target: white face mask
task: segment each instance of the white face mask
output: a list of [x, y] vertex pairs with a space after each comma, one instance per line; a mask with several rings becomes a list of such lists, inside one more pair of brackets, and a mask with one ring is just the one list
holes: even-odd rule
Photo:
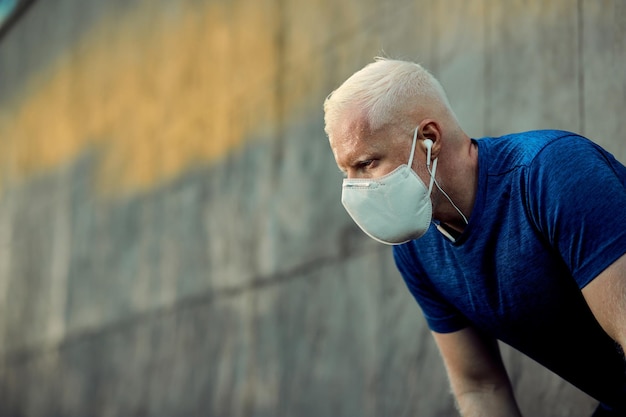
[[431, 178], [428, 188], [411, 168], [416, 144], [418, 130], [416, 127], [408, 165], [403, 164], [385, 176], [373, 179], [344, 179], [342, 187], [342, 204], [355, 222], [370, 237], [384, 244], [395, 245], [422, 237], [428, 229], [432, 218], [432, 204], [430, 197], [433, 186], [438, 159], [434, 159], [432, 170], [429, 170]]

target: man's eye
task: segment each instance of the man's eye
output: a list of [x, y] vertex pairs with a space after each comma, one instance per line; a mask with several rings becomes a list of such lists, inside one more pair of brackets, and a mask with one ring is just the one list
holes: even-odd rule
[[369, 160], [361, 161], [358, 165], [358, 166], [360, 169], [364, 169], [371, 166], [373, 162], [373, 159], [371, 159]]

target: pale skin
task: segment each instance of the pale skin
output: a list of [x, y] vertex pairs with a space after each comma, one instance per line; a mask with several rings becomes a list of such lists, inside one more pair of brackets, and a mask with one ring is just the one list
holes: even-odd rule
[[[415, 121], [413, 127], [390, 124], [372, 132], [366, 120], [355, 111], [330, 130], [329, 140], [338, 168], [349, 178], [374, 178], [382, 176], [407, 163], [411, 147], [414, 127], [419, 124], [420, 130], [412, 168], [427, 185], [429, 180], [425, 165], [426, 149], [422, 142], [427, 138], [433, 141], [431, 159], [439, 158], [436, 176], [438, 181], [466, 217], [470, 217], [475, 198], [478, 173], [478, 156], [476, 147], [453, 120], [414, 112], [407, 117]], [[475, 328], [469, 327], [456, 332], [444, 334], [433, 332], [434, 339], [441, 353], [460, 412], [464, 417], [483, 416], [521, 416], [512, 388], [495, 341], [482, 335]], [[582, 290], [582, 294], [600, 325], [622, 348], [626, 348], [626, 253], [601, 273]], [[435, 188], [432, 195], [434, 218], [460, 232], [464, 229], [465, 223], [460, 215]]]

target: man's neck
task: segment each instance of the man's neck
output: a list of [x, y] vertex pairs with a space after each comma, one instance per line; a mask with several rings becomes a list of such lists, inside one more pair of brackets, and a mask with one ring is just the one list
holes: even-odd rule
[[[435, 216], [451, 234], [463, 232], [466, 226], [466, 219], [469, 220], [473, 208], [477, 190], [478, 178], [478, 146], [467, 136], [460, 150], [456, 154], [452, 154], [450, 160], [446, 163], [442, 177], [444, 192], [446, 192], [463, 216], [456, 209], [440, 191], [439, 191], [437, 212]], [[440, 163], [446, 159], [443, 157]]]

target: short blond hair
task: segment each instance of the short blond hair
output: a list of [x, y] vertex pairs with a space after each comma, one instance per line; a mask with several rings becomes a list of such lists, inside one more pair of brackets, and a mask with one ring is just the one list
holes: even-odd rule
[[374, 61], [355, 73], [327, 97], [324, 103], [324, 117], [326, 134], [330, 136], [330, 131], [341, 118], [345, 116], [347, 111], [358, 109], [365, 116], [371, 130], [375, 131], [388, 123], [400, 121], [413, 109], [418, 106], [425, 108], [435, 108], [439, 111], [443, 110], [455, 118], [444, 89], [435, 77], [419, 64], [411, 62], [377, 57]]

